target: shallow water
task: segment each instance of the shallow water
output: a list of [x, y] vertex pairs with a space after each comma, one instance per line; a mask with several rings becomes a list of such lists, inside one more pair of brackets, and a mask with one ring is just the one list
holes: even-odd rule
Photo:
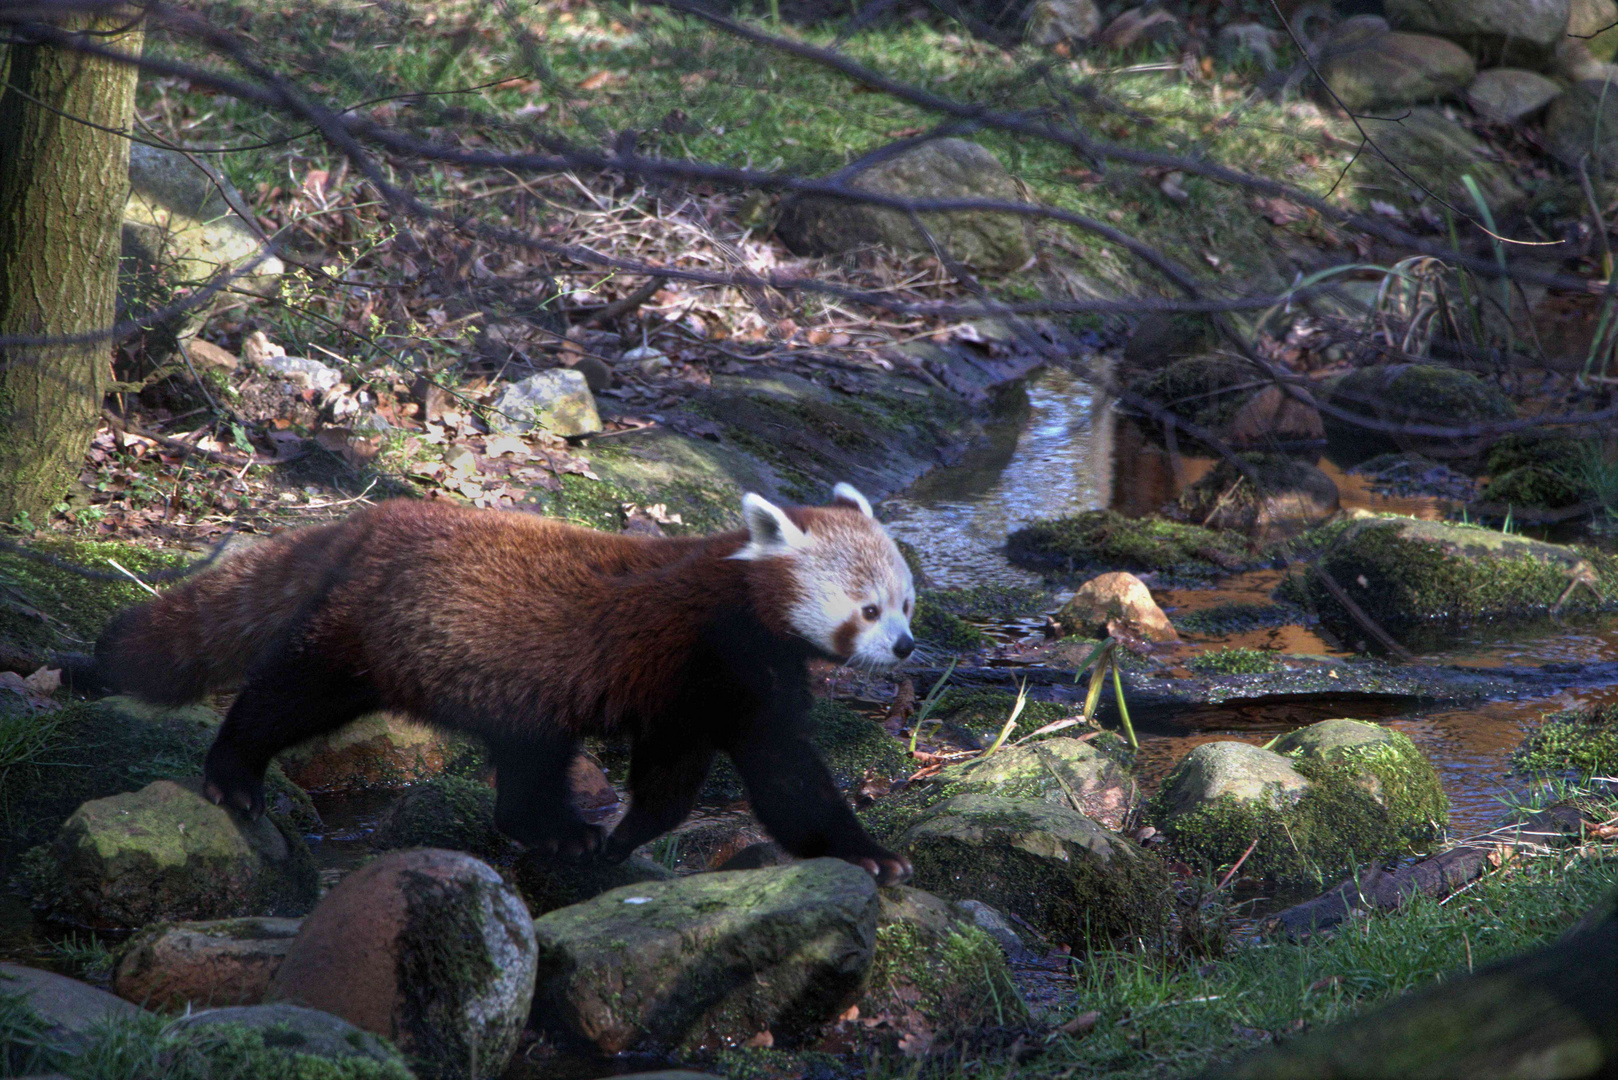
[[[1155, 512], [1212, 468], [1212, 459], [1173, 454], [1148, 440], [1132, 422], [1114, 417], [1086, 384], [1067, 372], [1048, 371], [1029, 381], [1024, 397], [1011, 397], [997, 413], [983, 441], [959, 466], [937, 470], [883, 507], [895, 535], [914, 546], [934, 587], [963, 587], [987, 582], [1027, 584], [1038, 577], [1008, 564], [1001, 553], [1006, 534], [1031, 520], [1106, 507], [1134, 516]], [[1460, 709], [1392, 712], [1364, 701], [1255, 703], [1199, 708], [1154, 731], [1142, 730], [1142, 780], [1151, 787], [1194, 745], [1227, 738], [1261, 745], [1279, 734], [1316, 720], [1345, 715], [1380, 720], [1408, 734], [1436, 765], [1452, 803], [1451, 832], [1459, 836], [1492, 826], [1523, 787], [1509, 772], [1509, 755], [1544, 714], [1560, 709], [1618, 701], [1618, 686], [1578, 688], [1547, 699], [1488, 702]], [[1422, 662], [1483, 667], [1618, 660], [1618, 617], [1536, 625], [1508, 633], [1479, 631], [1419, 658]], [[1265, 605], [1286, 571], [1264, 570], [1229, 575], [1206, 588], [1153, 588], [1154, 596], [1171, 615], [1232, 603]], [[1309, 627], [1287, 624], [1227, 635], [1187, 636], [1191, 648], [1250, 647], [1300, 654], [1347, 656], [1338, 645]], [[1442, 520], [1452, 507], [1444, 499], [1379, 494], [1364, 480], [1323, 459], [1319, 465], [1338, 485], [1343, 506]], [[1042, 618], [986, 627], [1002, 643], [1035, 635]]]

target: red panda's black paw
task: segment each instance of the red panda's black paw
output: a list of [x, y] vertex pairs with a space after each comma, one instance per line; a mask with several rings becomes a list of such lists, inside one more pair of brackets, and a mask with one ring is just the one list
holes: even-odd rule
[[577, 827], [535, 838], [526, 843], [530, 850], [542, 855], [570, 861], [582, 861], [592, 859], [602, 852], [605, 846], [605, 833], [601, 827], [580, 822]]
[[204, 779], [203, 794], [213, 804], [244, 813], [255, 821], [265, 814], [265, 805], [261, 790], [256, 792], [252, 788], [236, 786], [228, 789], [211, 777]]
[[864, 869], [874, 877], [880, 886], [887, 886], [901, 884], [913, 875], [913, 867], [909, 860], [893, 855], [887, 855], [881, 858], [861, 857], [848, 860]]

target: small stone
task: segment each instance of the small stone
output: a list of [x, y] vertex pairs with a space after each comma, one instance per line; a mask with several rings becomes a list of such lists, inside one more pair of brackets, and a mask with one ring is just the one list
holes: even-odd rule
[[1384, 7], [1390, 22], [1398, 28], [1441, 35], [1467, 46], [1479, 59], [1492, 64], [1542, 62], [1569, 29], [1570, 0], [1385, 0]]
[[131, 929], [162, 920], [227, 918], [262, 913], [296, 915], [308, 910], [319, 886], [312, 859], [300, 836], [285, 834], [268, 816], [252, 822], [204, 798], [199, 781], [163, 781], [140, 790], [85, 803], [67, 820], [49, 851], [49, 867], [36, 891], [36, 903], [57, 920], [96, 929]]
[[[367, 1072], [363, 1075], [403, 1079], [411, 1075], [401, 1054], [378, 1038], [329, 1013], [287, 1004], [260, 1004], [247, 1006], [216, 1008], [192, 1013], [174, 1021], [174, 1028], [181, 1031], [203, 1029], [218, 1025], [240, 1026], [265, 1032], [265, 1046], [293, 1055], [306, 1055], [337, 1061], [358, 1058], [393, 1068], [383, 1073]], [[303, 1069], [298, 1075], [308, 1075]]]
[[1110, 828], [1119, 829], [1137, 807], [1138, 787], [1129, 770], [1087, 741], [1055, 735], [1020, 746], [1007, 746], [992, 755], [948, 766], [925, 782], [953, 794], [980, 794], [1042, 801], [1071, 808]]
[[23, 996], [32, 1010], [48, 1027], [51, 1040], [69, 1049], [84, 1045], [91, 1029], [105, 1021], [125, 1020], [141, 1015], [141, 1009], [105, 991], [54, 973], [11, 963], [0, 962], [0, 994]]
[[1244, 60], [1257, 61], [1265, 72], [1275, 71], [1277, 64], [1275, 48], [1278, 35], [1273, 29], [1258, 23], [1230, 23], [1221, 28], [1216, 40], [1217, 55], [1226, 63], [1234, 63]]
[[499, 1074], [513, 1053], [527, 1017], [534, 985], [535, 957], [532, 921], [518, 894], [489, 866], [463, 853], [418, 848], [381, 856], [345, 877], [314, 909], [272, 981], [269, 998], [328, 1011], [364, 1030], [388, 1037], [406, 1053], [427, 1062], [436, 1077], [473, 1079], [468, 1071], [474, 1061], [480, 1077]]
[[748, 845], [731, 855], [713, 869], [722, 871], [759, 869], [790, 864], [794, 859], [775, 841], [760, 841]]
[[1055, 616], [1065, 633], [1099, 637], [1111, 633], [1110, 626], [1116, 625], [1131, 635], [1156, 642], [1178, 642], [1178, 635], [1145, 584], [1132, 574], [1120, 571], [1100, 575], [1081, 586], [1072, 598]]
[[1543, 75], [1522, 69], [1496, 68], [1479, 74], [1466, 91], [1467, 101], [1478, 114], [1488, 120], [1504, 123], [1518, 123], [1541, 111], [1564, 91], [1559, 84]]
[[1035, 955], [1026, 945], [1008, 917], [992, 906], [977, 900], [967, 899], [958, 901], [953, 905], [963, 916], [996, 941], [1009, 960], [1016, 962], [1027, 962], [1035, 959]]
[[1277, 443], [1318, 443], [1325, 439], [1324, 423], [1319, 412], [1305, 391], [1301, 398], [1272, 385], [1261, 389], [1240, 406], [1226, 428], [1225, 437], [1234, 447], [1245, 448], [1267, 447]]
[[801, 1037], [844, 1012], [860, 992], [874, 955], [878, 907], [877, 889], [869, 874], [841, 860], [817, 859], [777, 868], [696, 875], [614, 889], [589, 901], [548, 913], [534, 922], [540, 954], [534, 1016], [541, 1026], [583, 1038], [606, 1054], [642, 1049], [660, 1052], [745, 1042], [762, 1030], [786, 1040]]
[[539, 427], [556, 435], [566, 437], [590, 435], [603, 429], [585, 374], [575, 368], [553, 368], [536, 374], [507, 387], [491, 407], [489, 422], [492, 429], [509, 434], [527, 432]]
[[199, 371], [213, 369], [228, 371], [235, 371], [239, 365], [239, 360], [232, 352], [202, 338], [193, 338], [185, 343], [186, 350], [193, 364]]
[[259, 1004], [301, 925], [301, 919], [248, 917], [235, 919], [159, 924], [141, 931], [122, 949], [112, 983], [119, 996], [146, 1007], [173, 1010]]
[[1390, 32], [1351, 48], [1330, 52], [1319, 65], [1320, 74], [1343, 106], [1355, 112], [1427, 102], [1459, 90], [1473, 80], [1476, 69], [1472, 57], [1459, 46], [1445, 39], [1428, 35]]
[[323, 392], [333, 389], [343, 380], [340, 371], [317, 360], [283, 355], [263, 357], [260, 366], [296, 385]]
[[1087, 40], [1099, 30], [1101, 17], [1094, 0], [1036, 0], [1028, 9], [1025, 37], [1030, 44], [1040, 47], [1048, 47], [1061, 43]]
[[599, 358], [591, 356], [579, 356], [572, 363], [572, 369], [582, 374], [592, 394], [598, 393], [611, 387], [614, 380], [614, 373], [612, 367]]
[[1207, 527], [1241, 531], [1263, 542], [1296, 535], [1327, 521], [1340, 510], [1339, 491], [1334, 481], [1316, 465], [1280, 454], [1249, 454], [1242, 457], [1245, 471], [1229, 460], [1223, 460], [1183, 493], [1178, 503], [1191, 519]]
[[448, 737], [436, 730], [394, 714], [375, 713], [356, 720], [331, 733], [315, 737], [281, 752], [276, 759], [289, 779], [304, 790], [323, 792], [399, 787], [417, 783], [442, 773], [451, 751]]
[[398, 799], [384, 812], [370, 838], [371, 845], [380, 851], [422, 847], [442, 848], [466, 852], [489, 860], [508, 853], [513, 844], [496, 829], [494, 815], [495, 793], [488, 785], [462, 777], [443, 776], [415, 785]]
[[1288, 758], [1276, 752], [1241, 742], [1222, 741], [1202, 744], [1192, 749], [1180, 762], [1164, 782], [1157, 801], [1175, 815], [1182, 815], [1216, 803], [1227, 797], [1241, 803], [1263, 802], [1278, 805], [1293, 801], [1309, 787], [1309, 781], [1296, 770]]
[[[974, 199], [1013, 202], [1025, 201], [1016, 181], [987, 149], [966, 139], [950, 138], [933, 140], [870, 166], [855, 165], [836, 177], [859, 189], [910, 199]], [[785, 201], [775, 230], [790, 250], [799, 255], [839, 254], [873, 246], [886, 246], [905, 253], [933, 254], [933, 247], [904, 210], [814, 196], [795, 196]], [[1020, 268], [1034, 256], [1027, 224], [1020, 216], [968, 211], [920, 214], [920, 221], [949, 256], [985, 272], [1008, 272]]]

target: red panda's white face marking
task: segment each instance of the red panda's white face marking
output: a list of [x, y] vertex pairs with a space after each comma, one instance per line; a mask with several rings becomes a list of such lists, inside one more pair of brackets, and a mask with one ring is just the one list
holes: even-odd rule
[[787, 615], [791, 629], [827, 653], [845, 661], [871, 667], [890, 666], [909, 656], [914, 647], [909, 625], [916, 595], [911, 571], [884, 528], [874, 518], [868, 500], [848, 484], [836, 485], [833, 503], [814, 516], [808, 529], [801, 529], [779, 508], [753, 493], [744, 497], [743, 506], [750, 542], [733, 559], [785, 559], [790, 566], [797, 594]]

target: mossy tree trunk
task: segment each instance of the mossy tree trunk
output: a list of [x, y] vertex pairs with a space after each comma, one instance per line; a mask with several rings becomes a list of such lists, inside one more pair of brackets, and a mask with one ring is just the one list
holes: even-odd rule
[[[0, 90], [0, 336], [70, 337], [104, 330], [113, 325], [122, 213], [128, 194], [128, 140], [75, 119], [117, 130], [129, 128], [138, 71], [133, 65], [52, 45], [15, 43], [7, 51], [8, 80]], [[24, 513], [41, 523], [75, 476], [94, 430], [110, 375], [111, 341], [105, 339], [85, 344], [0, 346], [0, 522]], [[70, 15], [57, 24], [68, 31], [88, 31], [94, 44], [138, 57], [144, 34], [129, 12], [95, 16]]]
[[1578, 929], [1554, 945], [1442, 983], [1349, 1022], [1256, 1055], [1233, 1066], [1206, 1074], [1207, 1080], [1335, 1080], [1394, 1077], [1538, 1080], [1542, 1078], [1610, 1077], [1618, 1073], [1618, 895], [1614, 895]]

